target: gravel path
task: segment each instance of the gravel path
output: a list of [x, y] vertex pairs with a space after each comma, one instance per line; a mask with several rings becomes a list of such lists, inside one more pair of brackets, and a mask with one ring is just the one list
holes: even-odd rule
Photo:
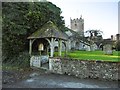
[[3, 88], [117, 88], [118, 86], [118, 82], [116, 81], [104, 81], [89, 79], [80, 79], [73, 76], [63, 75], [53, 74], [47, 71], [43, 70], [32, 70], [34, 71], [26, 72], [27, 73], [9, 72], [9, 71], [7, 72], [3, 71]]

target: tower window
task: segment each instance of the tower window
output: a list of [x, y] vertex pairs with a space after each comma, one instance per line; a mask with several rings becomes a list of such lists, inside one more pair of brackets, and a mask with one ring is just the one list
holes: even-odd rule
[[77, 26], [76, 22], [75, 25], [76, 26]]

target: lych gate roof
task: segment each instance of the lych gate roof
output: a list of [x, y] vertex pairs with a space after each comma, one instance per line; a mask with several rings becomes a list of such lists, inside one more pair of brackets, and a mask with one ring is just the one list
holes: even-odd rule
[[44, 25], [43, 25], [41, 29], [38, 30], [28, 37], [28, 39], [41, 38], [51, 38], [52, 37], [62, 39], [67, 40], [67, 36], [63, 33], [62, 34], [62, 30], [61, 32], [54, 23], [50, 21], [49, 21]]

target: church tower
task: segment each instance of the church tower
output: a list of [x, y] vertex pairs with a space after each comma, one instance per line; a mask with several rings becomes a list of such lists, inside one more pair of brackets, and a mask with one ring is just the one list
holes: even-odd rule
[[78, 33], [82, 36], [84, 36], [84, 19], [82, 19], [82, 15], [79, 19], [77, 18], [78, 19], [73, 19], [73, 21], [70, 17], [70, 25], [72, 30]]

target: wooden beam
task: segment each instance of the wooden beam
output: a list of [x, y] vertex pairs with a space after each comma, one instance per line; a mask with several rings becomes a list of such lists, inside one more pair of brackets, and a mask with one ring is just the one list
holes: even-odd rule
[[33, 39], [32, 41], [32, 45], [33, 43], [36, 39]]
[[48, 56], [49, 53], [48, 52], [49, 48], [48, 45], [46, 51]]
[[48, 38], [44, 38], [49, 42], [47, 43], [51, 44], [50, 40]]

